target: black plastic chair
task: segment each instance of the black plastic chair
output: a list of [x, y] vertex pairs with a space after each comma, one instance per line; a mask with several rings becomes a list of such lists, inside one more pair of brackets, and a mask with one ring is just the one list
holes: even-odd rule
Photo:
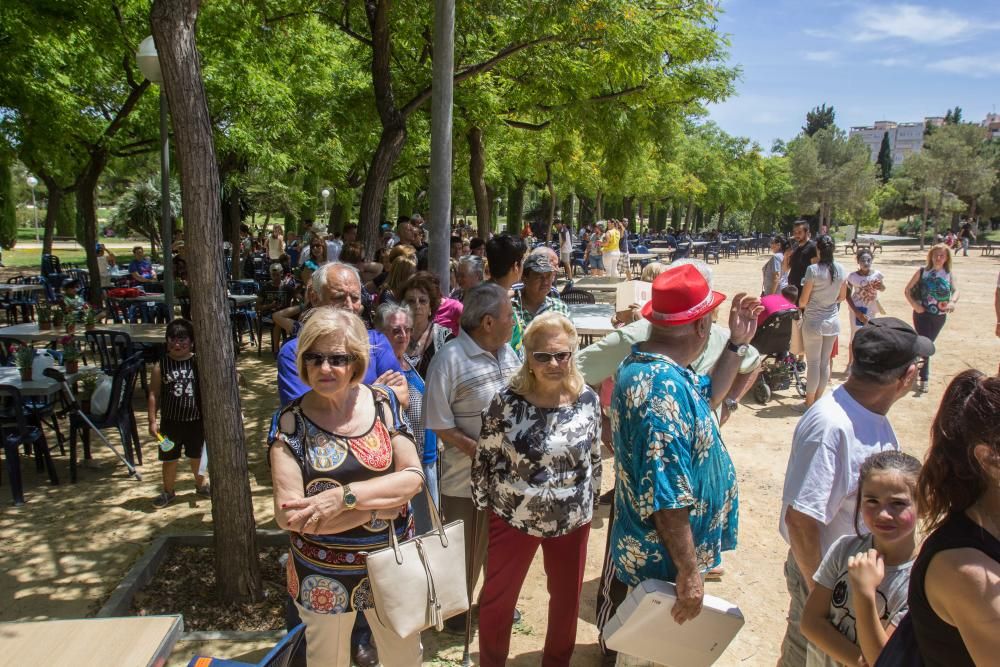
[[58, 485], [59, 481], [43, 431], [37, 417], [32, 417], [30, 421], [35, 422], [29, 426], [29, 418], [24, 409], [23, 397], [19, 389], [13, 386], [0, 384], [0, 438], [4, 452], [5, 461], [12, 489], [14, 505], [24, 505], [23, 486], [20, 470], [20, 456], [19, 451], [22, 446], [30, 447], [34, 452], [37, 470], [41, 471], [44, 467], [47, 471], [52, 485]]
[[[124, 361], [114, 374], [108, 407], [104, 414], [88, 413], [88, 417], [95, 427], [101, 430], [116, 428], [123, 444], [125, 458], [131, 463], [141, 465], [142, 459], [137, 427], [131, 405], [134, 391], [136, 377], [143, 362], [142, 352], [137, 352]], [[70, 477], [72, 482], [77, 482], [77, 431], [82, 429], [83, 437], [84, 460], [90, 459], [90, 426], [75, 412], [70, 414]]]
[[[264, 314], [258, 310], [256, 314], [256, 325], [257, 349], [258, 357], [261, 353], [262, 341], [262, 333], [267, 328], [270, 332], [272, 352], [276, 354], [277, 350], [276, 344], [277, 340], [273, 315], [273, 311]], [[258, 309], [263, 306], [268, 306], [276, 304], [279, 310], [288, 306], [290, 302], [290, 293], [286, 290], [281, 289], [277, 290], [265, 290], [258, 296]]]
[[596, 303], [595, 296], [591, 293], [582, 289], [574, 289], [576, 288], [564, 290], [560, 295], [561, 299], [568, 304], [592, 304]]
[[131, 338], [127, 333], [121, 331], [97, 329], [85, 332], [85, 339], [87, 347], [94, 355], [102, 372], [112, 375], [120, 368], [125, 361], [135, 353]]
[[704, 247], [703, 259], [707, 264], [710, 258], [714, 258], [717, 265], [720, 261], [720, 257], [721, 247], [719, 243], [711, 243]]

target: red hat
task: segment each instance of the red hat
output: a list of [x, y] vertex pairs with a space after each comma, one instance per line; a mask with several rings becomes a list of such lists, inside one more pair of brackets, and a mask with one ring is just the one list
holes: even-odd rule
[[688, 263], [661, 273], [653, 282], [651, 300], [644, 305], [641, 314], [655, 326], [677, 326], [696, 321], [719, 306], [727, 298], [724, 294], [711, 290], [707, 282], [698, 269]]

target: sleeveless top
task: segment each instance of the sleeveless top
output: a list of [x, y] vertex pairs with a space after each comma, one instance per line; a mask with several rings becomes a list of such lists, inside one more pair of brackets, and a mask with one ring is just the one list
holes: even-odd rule
[[[375, 402], [376, 414], [371, 427], [365, 434], [352, 438], [329, 432], [312, 422], [301, 410], [301, 397], [277, 412], [274, 419], [278, 425], [286, 412], [294, 415], [294, 431], [290, 433], [277, 429], [269, 441], [269, 448], [281, 438], [300, 464], [306, 498], [326, 490], [391, 474], [395, 471], [391, 439], [398, 434], [411, 437], [394, 394], [384, 385], [363, 385], [369, 388]], [[286, 567], [288, 594], [304, 608], [317, 614], [333, 614], [372, 608], [374, 603], [366, 568], [367, 553], [389, 546], [388, 521], [376, 520], [343, 532], [321, 535], [290, 532], [290, 555]], [[406, 513], [394, 522], [397, 538], [401, 541], [412, 535], [412, 518], [408, 507]]]
[[945, 308], [951, 299], [953, 292], [952, 274], [942, 270], [933, 270], [922, 269], [920, 277], [921, 289], [921, 304], [925, 309], [927, 313], [938, 315], [946, 315]]
[[924, 584], [928, 567], [933, 557], [940, 552], [951, 549], [968, 548], [975, 549], [1000, 562], [1000, 542], [987, 531], [970, 519], [963, 510], [951, 514], [925, 541], [912, 569], [909, 590], [909, 609], [921, 656], [926, 667], [974, 667], [974, 662], [966, 649], [958, 629], [941, 619], [933, 610], [927, 598]]
[[161, 359], [160, 365], [161, 371], [161, 385], [160, 392], [162, 404], [161, 414], [164, 420], [179, 422], [189, 422], [201, 420], [201, 413], [199, 405], [199, 395], [197, 377], [197, 366], [194, 354], [188, 359], [181, 361], [174, 360], [168, 355], [164, 355]]

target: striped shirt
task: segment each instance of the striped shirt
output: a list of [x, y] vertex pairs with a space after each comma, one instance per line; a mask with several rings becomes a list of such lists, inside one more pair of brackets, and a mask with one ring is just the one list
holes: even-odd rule
[[[494, 395], [506, 386], [510, 377], [521, 367], [521, 362], [509, 345], [504, 345], [495, 356], [481, 347], [462, 329], [456, 338], [448, 342], [435, 355], [426, 375], [426, 392], [424, 397], [425, 427], [439, 432], [456, 427], [468, 437], [478, 441], [482, 427], [482, 411], [489, 406]], [[442, 442], [440, 453], [442, 469], [440, 492], [446, 496], [471, 498], [471, 459], [465, 454]]]
[[173, 359], [168, 355], [164, 355], [161, 364], [161, 386], [162, 416], [164, 420], [183, 422], [197, 421], [201, 419], [201, 414], [198, 403], [198, 397], [195, 359], [194, 355], [185, 360], [178, 361]]

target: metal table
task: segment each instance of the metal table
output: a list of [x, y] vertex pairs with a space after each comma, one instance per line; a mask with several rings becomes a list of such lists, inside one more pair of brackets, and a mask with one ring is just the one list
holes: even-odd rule
[[40, 284], [16, 284], [0, 283], [0, 296], [7, 296], [13, 294], [17, 294], [39, 292], [45, 292], [45, 286]]
[[[98, 325], [95, 329], [104, 330], [122, 331], [129, 334], [133, 342], [142, 343], [161, 343], [165, 341], [166, 326], [159, 324], [119, 324], [107, 323]], [[39, 331], [37, 323], [25, 323], [6, 327], [0, 327], [0, 337], [12, 338], [24, 342], [47, 341], [53, 341], [66, 336], [64, 328]], [[85, 329], [78, 326], [75, 334], [75, 338], [85, 338]]]
[[568, 304], [570, 318], [577, 330], [577, 333], [581, 340], [581, 346], [589, 345], [596, 338], [600, 338], [615, 330], [610, 321], [614, 314], [614, 306], [610, 304]]

